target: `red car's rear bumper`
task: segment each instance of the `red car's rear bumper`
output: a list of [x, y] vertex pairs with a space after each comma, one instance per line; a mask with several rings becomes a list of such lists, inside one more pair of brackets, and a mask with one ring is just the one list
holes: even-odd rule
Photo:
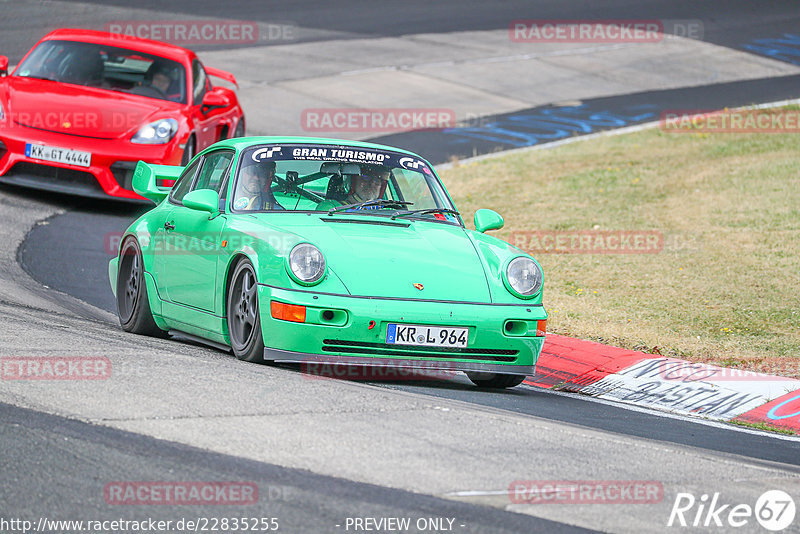
[[[180, 165], [183, 152], [178, 135], [165, 145], [134, 144], [127, 140], [114, 139], [110, 140], [74, 136], [15, 125], [0, 130], [0, 182], [85, 196], [110, 196], [129, 199], [143, 199], [132, 190], [131, 181], [134, 167], [139, 160], [162, 165]], [[91, 165], [87, 167], [44, 161], [26, 157], [26, 143], [39, 144], [82, 151], [91, 153]]]

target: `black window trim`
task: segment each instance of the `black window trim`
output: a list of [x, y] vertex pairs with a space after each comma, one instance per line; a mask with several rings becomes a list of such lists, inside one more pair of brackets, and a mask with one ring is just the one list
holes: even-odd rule
[[[221, 152], [227, 152], [233, 154], [224, 172], [226, 174], [220, 188], [221, 207], [223, 202], [227, 196], [225, 191], [230, 177], [230, 172], [232, 163], [236, 156], [236, 150], [226, 147], [219, 147], [211, 150], [200, 155], [197, 161], [198, 165], [194, 173], [190, 187], [187, 194], [195, 190], [200, 173], [204, 166], [208, 157]], [[173, 198], [171, 193], [169, 197], [169, 202], [174, 205], [183, 207], [182, 202], [176, 202]], [[220, 211], [224, 211], [222, 208]]]
[[[198, 157], [196, 161], [197, 165], [195, 169], [191, 180], [191, 184], [187, 193], [187, 194], [192, 191], [196, 180], [198, 175], [198, 170], [202, 167], [201, 163], [204, 163], [205, 155], [203, 155]], [[169, 203], [178, 206], [183, 206], [182, 202], [175, 201], [173, 194], [177, 186], [180, 182], [187, 174], [182, 174], [178, 179], [170, 192], [168, 199]], [[191, 160], [188, 166], [186, 167], [190, 167], [193, 163]]]

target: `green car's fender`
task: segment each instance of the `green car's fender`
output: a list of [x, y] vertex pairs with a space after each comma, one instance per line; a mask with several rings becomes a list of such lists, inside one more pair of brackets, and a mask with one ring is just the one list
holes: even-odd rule
[[[217, 283], [226, 284], [237, 257], [246, 257], [253, 264], [259, 283], [267, 286], [291, 289], [308, 289], [292, 279], [286, 270], [286, 259], [293, 248], [298, 244], [312, 241], [292, 232], [288, 232], [255, 217], [229, 218], [223, 238], [228, 241], [229, 259], [223, 276], [218, 278]], [[347, 289], [331, 267], [329, 266], [322, 281], [314, 285], [314, 291], [343, 294], [347, 294]]]
[[474, 231], [467, 230], [468, 237], [473, 243], [483, 264], [489, 284], [493, 302], [500, 303], [526, 303], [532, 305], [542, 305], [544, 283], [537, 293], [530, 298], [522, 299], [511, 293], [506, 287], [504, 281], [504, 271], [509, 262], [516, 257], [525, 257], [531, 259], [541, 269], [541, 265], [533, 258], [523, 251], [504, 241], [489, 235]]

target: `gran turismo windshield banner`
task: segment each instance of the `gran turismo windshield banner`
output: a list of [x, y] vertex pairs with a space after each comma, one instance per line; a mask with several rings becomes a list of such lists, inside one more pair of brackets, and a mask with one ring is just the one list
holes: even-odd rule
[[307, 160], [365, 164], [379, 164], [392, 168], [403, 168], [408, 170], [432, 174], [431, 169], [423, 160], [403, 154], [387, 151], [356, 147], [323, 145], [298, 144], [290, 145], [273, 145], [253, 147], [244, 152], [244, 158], [257, 162], [270, 160], [275, 161]]

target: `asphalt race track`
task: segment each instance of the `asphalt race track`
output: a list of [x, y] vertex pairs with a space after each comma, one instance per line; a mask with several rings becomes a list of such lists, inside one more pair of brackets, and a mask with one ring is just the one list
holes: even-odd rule
[[[97, 480], [158, 480], [166, 471], [183, 480], [246, 480], [258, 483], [260, 498], [257, 504], [244, 507], [241, 513], [254, 517], [279, 517], [285, 525], [302, 524], [305, 532], [321, 532], [338, 523], [344, 524], [347, 517], [424, 517], [433, 514], [443, 517], [456, 517], [464, 525], [458, 529], [464, 532], [518, 532], [522, 531], [587, 532], [582, 529], [527, 516], [471, 506], [467, 504], [323, 476], [296, 469], [288, 469], [210, 452], [134, 434], [113, 430], [6, 405], [0, 403], [0, 420], [6, 429], [0, 438], [5, 453], [2, 464], [5, 478], [16, 482], [15, 492], [6, 486], [0, 494], [5, 510], [14, 510], [14, 515], [36, 515], [39, 504], [33, 506], [28, 496], [41, 490], [42, 480], [30, 477], [31, 472], [52, 472], [47, 485], [56, 490], [46, 498], [53, 517], [76, 517], [75, 512], [133, 520], [142, 519], [142, 511], [132, 507], [117, 515], [108, 516], [108, 507], [96, 490]], [[154, 519], [178, 521], [186, 515], [180, 506], [163, 506]], [[214, 505], [193, 506], [192, 514], [201, 517], [214, 517], [219, 514]], [[54, 449], [60, 451], [56, 457], [51, 454]]]
[[[798, 442], [780, 440], [758, 433], [746, 433], [723, 427], [709, 427], [698, 422], [660, 417], [651, 413], [630, 410], [615, 405], [590, 402], [576, 395], [557, 395], [529, 386], [520, 386], [512, 391], [489, 394], [475, 389], [464, 376], [450, 381], [400, 383], [394, 382], [373, 385], [438, 397], [452, 399], [607, 431], [666, 441], [766, 460], [790, 463], [798, 462]], [[96, 280], [105, 281], [108, 261], [111, 256], [105, 249], [114, 237], [126, 229], [130, 219], [145, 208], [120, 203], [116, 210], [128, 215], [90, 213], [88, 207], [74, 208], [66, 213], [47, 220], [47, 224], [35, 226], [19, 253], [21, 265], [37, 280], [47, 280], [47, 285], [67, 292], [112, 314], [116, 309], [112, 293], [107, 286], [97, 287]], [[89, 236], [66, 257], [61, 243], [65, 235], [80, 235], [85, 228], [108, 228], [112, 239], [104, 235]], [[82, 265], [82, 269], [64, 269], [64, 265]], [[286, 366], [294, 372], [301, 372], [298, 366]]]
[[[417, 382], [367, 382], [308, 379], [297, 366], [260, 366], [242, 363], [226, 353], [186, 342], [143, 339], [123, 333], [114, 319], [115, 306], [106, 275], [116, 238], [148, 205], [82, 199], [0, 185], [0, 234], [14, 249], [0, 252], [0, 316], [7, 325], [0, 335], [0, 355], [104, 355], [113, 363], [114, 379], [108, 384], [4, 384], [0, 396], [0, 474], [0, 519], [164, 519], [235, 516], [280, 518], [281, 532], [345, 532], [348, 518], [453, 518], [456, 532], [655, 532], [675, 530], [665, 527], [677, 493], [723, 494], [724, 503], [753, 503], [765, 490], [780, 489], [800, 498], [800, 440], [523, 386], [501, 393], [477, 390], [464, 378]], [[800, 32], [800, 10], [795, 2], [632, 2], [619, 0], [585, 3], [511, 1], [494, 3], [434, 2], [338, 2], [178, 1], [169, 3], [145, 0], [132, 9], [127, 1], [48, 3], [2, 2], [14, 16], [0, 21], [0, 50], [14, 64], [45, 31], [60, 26], [101, 28], [108, 20], [225, 18], [297, 25], [292, 42], [259, 43], [258, 54], [296, 53], [298, 78], [320, 66], [303, 54], [307, 46], [342, 46], [343, 42], [388, 37], [406, 42], [418, 34], [428, 40], [473, 32], [485, 47], [515, 19], [677, 19], [703, 21], [702, 54], [725, 56], [732, 66], [710, 77], [698, 71], [685, 86], [588, 96], [579, 101], [515, 106], [499, 99], [478, 121], [447, 130], [370, 135], [379, 142], [415, 150], [436, 163], [610, 129], [606, 122], [592, 124], [588, 117], [603, 114], [621, 127], [653, 121], [667, 108], [706, 109], [800, 98], [800, 52], [772, 51], [762, 43]], [[509, 502], [507, 491], [514, 480], [649, 480], [664, 484], [664, 499], [653, 505], [528, 505]], [[259, 502], [245, 506], [111, 506], [102, 490], [111, 481], [201, 481], [250, 481], [259, 487]], [[234, 62], [252, 60], [248, 46], [195, 46], [216, 60], [229, 49]], [[617, 67], [650, 73], [664, 67], [645, 65], [622, 49]], [[557, 135], [539, 118], [581, 118]], [[242, 87], [254, 98], [271, 87], [248, 80]], [[250, 120], [250, 131], [280, 134], [267, 122]], [[363, 49], [364, 58], [381, 62], [381, 46]], [[580, 70], [571, 83], [597, 73]], [[741, 532], [760, 531], [753, 520]], [[800, 519], [787, 531], [800, 532]]]

